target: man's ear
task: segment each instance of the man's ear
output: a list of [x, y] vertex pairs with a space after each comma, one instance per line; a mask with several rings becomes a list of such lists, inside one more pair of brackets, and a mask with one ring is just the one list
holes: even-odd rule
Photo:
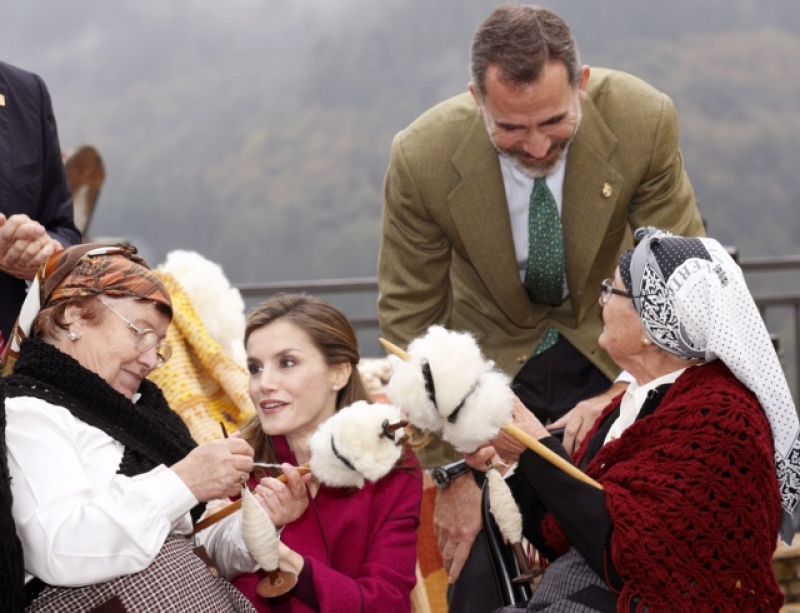
[[474, 83], [470, 82], [468, 86], [469, 91], [473, 97], [481, 113], [483, 114], [483, 100], [480, 93]]
[[585, 100], [587, 93], [588, 84], [590, 77], [590, 67], [587, 65], [583, 65], [581, 70], [581, 74], [579, 83], [578, 87], [580, 94], [581, 100]]

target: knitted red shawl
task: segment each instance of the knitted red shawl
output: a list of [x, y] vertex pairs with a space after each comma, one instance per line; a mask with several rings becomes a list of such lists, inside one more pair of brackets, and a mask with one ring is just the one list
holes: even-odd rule
[[[619, 610], [629, 611], [635, 595], [652, 611], [778, 611], [784, 600], [773, 574], [771, 561], [779, 533], [781, 508], [770, 426], [755, 396], [737, 380], [723, 363], [718, 361], [686, 370], [670, 388], [655, 413], [634, 423], [619, 439], [603, 446], [586, 471], [605, 486], [607, 508], [614, 524], [611, 543], [612, 561], [625, 582], [619, 598]], [[569, 541], [551, 516], [543, 527], [547, 539], [558, 552], [567, 549]], [[619, 406], [620, 396], [605, 411], [575, 457], [579, 464], [600, 423]]]

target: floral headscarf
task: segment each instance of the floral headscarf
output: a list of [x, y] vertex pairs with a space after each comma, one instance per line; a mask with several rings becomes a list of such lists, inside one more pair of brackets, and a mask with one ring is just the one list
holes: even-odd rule
[[105, 295], [116, 297], [137, 297], [161, 303], [171, 309], [171, 301], [168, 291], [142, 258], [138, 256], [136, 248], [128, 243], [108, 244], [93, 243], [73, 246], [53, 254], [38, 271], [30, 287], [12, 334], [2, 356], [3, 374], [7, 375], [12, 371], [23, 340], [29, 336], [38, 313], [43, 309], [72, 298]]

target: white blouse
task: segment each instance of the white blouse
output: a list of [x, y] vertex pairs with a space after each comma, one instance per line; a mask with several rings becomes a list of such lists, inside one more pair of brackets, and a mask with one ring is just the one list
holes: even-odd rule
[[672, 372], [655, 379], [643, 385], [639, 385], [635, 380], [630, 383], [622, 398], [620, 406], [620, 414], [610, 428], [604, 441], [604, 445], [619, 438], [625, 430], [634, 423], [650, 391], [664, 384], [673, 384], [686, 369], [684, 368]]
[[102, 431], [76, 418], [66, 408], [32, 397], [6, 398], [6, 441], [13, 499], [12, 511], [24, 552], [27, 580], [32, 575], [51, 585], [74, 587], [101, 582], [145, 569], [157, 555], [170, 532], [189, 534], [193, 526], [188, 511], [199, 502], [175, 472], [163, 465], [133, 478], [116, 473], [123, 456], [124, 446]]

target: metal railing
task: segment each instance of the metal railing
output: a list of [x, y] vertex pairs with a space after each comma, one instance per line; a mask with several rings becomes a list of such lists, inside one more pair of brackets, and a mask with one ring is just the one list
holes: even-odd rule
[[[338, 305], [350, 318], [359, 335], [363, 355], [368, 356], [384, 355], [377, 342], [378, 330], [377, 307], [377, 280], [374, 276], [320, 280], [286, 281], [267, 283], [246, 283], [237, 286], [249, 307], [272, 295], [283, 292], [304, 292], [325, 297]], [[800, 387], [800, 360], [797, 353], [800, 348], [800, 275], [779, 284], [788, 291], [778, 294], [760, 294], [754, 289], [755, 301], [770, 330], [777, 339], [778, 350], [795, 398]], [[777, 274], [800, 273], [800, 254], [777, 257], [761, 257], [739, 260], [751, 288], [765, 284], [762, 278]]]

